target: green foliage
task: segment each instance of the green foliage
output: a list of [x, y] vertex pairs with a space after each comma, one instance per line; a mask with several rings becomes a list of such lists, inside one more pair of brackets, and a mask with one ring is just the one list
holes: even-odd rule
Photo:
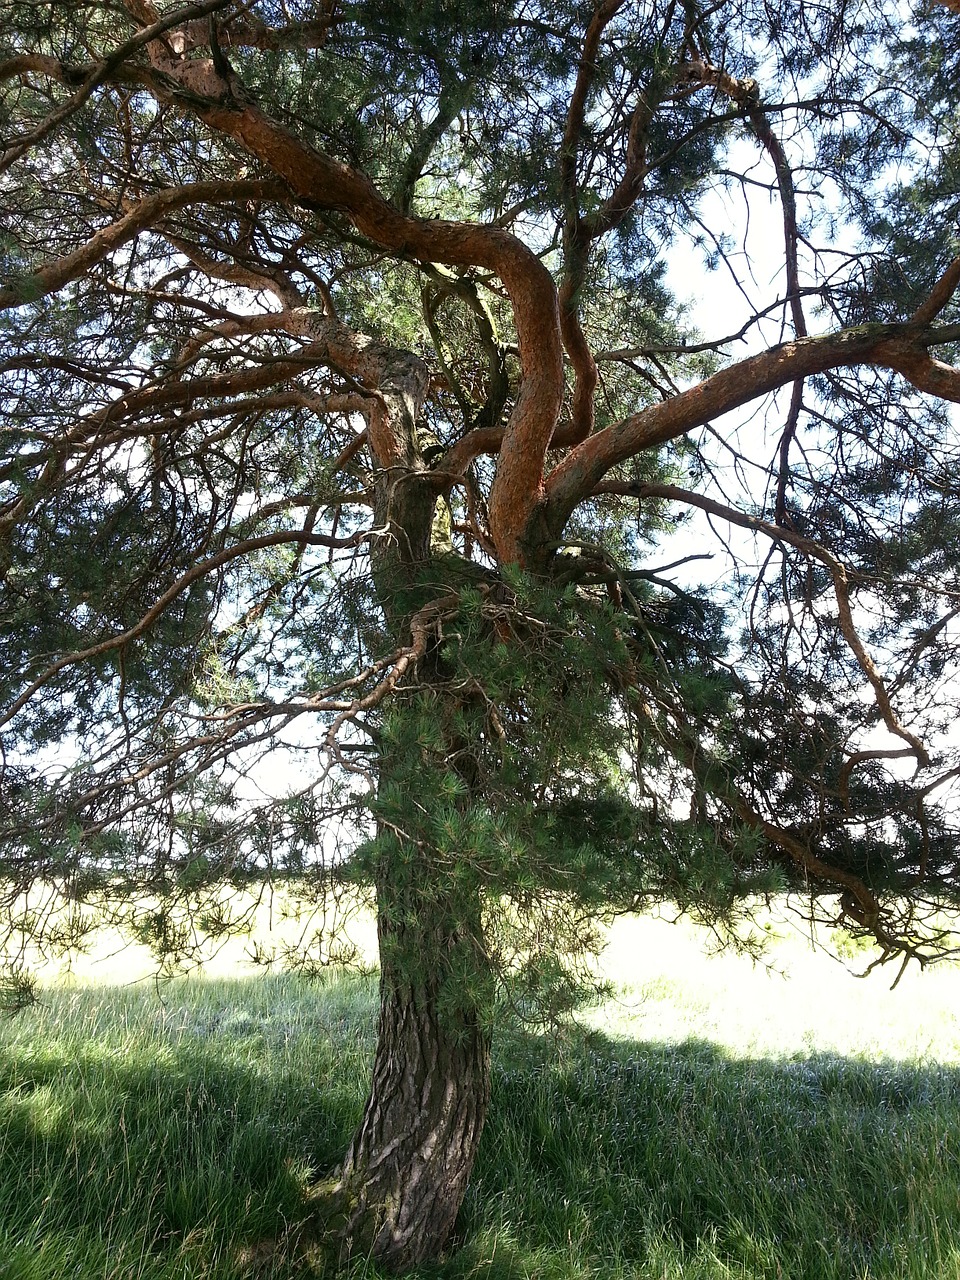
[[[146, 892], [151, 914], [127, 913], [133, 932], [173, 965], [194, 953], [194, 921], [216, 933], [236, 927], [217, 906], [217, 886], [286, 877], [322, 892], [340, 877], [391, 888], [400, 919], [482, 920], [493, 964], [530, 1018], [539, 992], [548, 1015], [583, 983], [589, 917], [666, 899], [717, 927], [736, 929], [741, 899], [784, 886], [832, 892], [830, 876], [811, 879], [811, 859], [922, 912], [957, 893], [956, 828], [948, 786], [955, 777], [958, 444], [951, 413], [882, 372], [851, 368], [808, 379], [791, 426], [781, 402], [644, 446], [610, 467], [561, 528], [541, 528], [525, 575], [498, 548], [489, 513], [498, 454], [483, 451], [456, 477], [443, 464], [473, 430], [505, 428], [535, 356], [522, 348], [510, 293], [485, 251], [457, 267], [424, 261], [338, 200], [228, 194], [170, 208], [57, 291], [41, 294], [43, 268], [97, 241], [140, 201], [185, 184], [268, 180], [271, 169], [189, 104], [152, 88], [144, 48], [70, 107], [70, 96], [133, 29], [125, 6], [10, 2], [1, 40], [0, 134], [33, 141], [4, 171], [3, 276], [30, 286], [0, 320], [0, 533], [1, 877], [12, 901], [35, 880], [60, 886], [111, 914]], [[222, 50], [256, 108], [298, 140], [356, 168], [403, 215], [499, 228], [551, 272], [596, 357], [595, 429], [617, 431], [756, 348], [787, 338], [801, 302], [810, 328], [906, 319], [956, 254], [958, 25], [942, 5], [907, 16], [876, 0], [850, 11], [806, 3], [621, 6], [583, 64], [591, 7], [570, 0], [262, 3], [217, 11]], [[753, 237], [767, 190], [796, 215], [801, 295], [786, 302], [785, 249]], [[897, 777], [889, 752], [928, 732], [934, 744], [915, 777]], [[734, 286], [709, 308], [684, 301], [718, 267]], [[728, 536], [718, 503], [742, 526], [766, 520], [763, 551]], [[909, 906], [886, 920], [909, 951], [924, 935]], [[870, 668], [858, 655], [837, 596], [838, 560]], [[372, 447], [377, 413], [396, 415], [393, 462]], [[190, 29], [188, 59], [205, 60], [210, 30]], [[573, 358], [557, 427], [567, 428], [576, 389]], [[573, 156], [571, 95], [588, 78]], [[582, 230], [603, 215], [610, 229], [583, 250]], [[703, 85], [684, 79], [696, 61], [714, 64]], [[715, 523], [697, 533], [699, 498]], [[630, 156], [644, 161], [621, 191]], [[547, 474], [571, 455], [549, 451]]]
[[[23, 1008], [33, 995], [25, 962], [76, 953], [100, 920], [144, 946], [167, 979], [250, 927], [261, 894], [304, 900], [299, 937], [254, 956], [314, 976], [349, 955], [336, 935], [341, 900], [358, 889], [376, 900], [383, 1014], [370, 1110], [402, 1134], [426, 1095], [453, 1097], [441, 1052], [414, 1089], [394, 1031], [397, 1006], [476, 1058], [469, 1131], [484, 1119], [485, 1045], [512, 1020], [523, 1075], [501, 1061], [499, 1087], [512, 1098], [493, 1140], [529, 1177], [488, 1161], [465, 1221], [476, 1249], [435, 1274], [848, 1277], [900, 1280], [956, 1273], [956, 1234], [936, 1226], [956, 1208], [953, 1082], [820, 1062], [813, 1081], [693, 1047], [679, 1054], [567, 1037], [568, 1057], [544, 1068], [532, 1030], [562, 1024], [603, 990], [592, 956], [613, 916], [664, 903], [756, 957], [764, 937], [750, 919], [768, 895], [793, 889], [845, 952], [923, 963], [952, 953], [941, 907], [958, 901], [960, 566], [956, 358], [960, 27], [947, 7], [734, 1], [599, 5], [577, 0], [228, 0], [197, 19], [161, 4], [172, 29], [144, 38], [150, 3], [7, 0], [0, 38], [0, 904], [0, 1007]], [[365, 1034], [292, 988], [311, 1034], [278, 1023], [285, 987], [271, 986], [278, 1008], [193, 1015], [150, 1056], [113, 1035], [2, 1059], [0, 1255], [29, 1274], [229, 1276], [246, 1267], [296, 1274], [306, 1172], [329, 1169], [353, 1122]], [[394, 1142], [381, 1151], [373, 1120], [344, 1169], [364, 1251], [381, 1208], [406, 1203]], [[939, 1088], [945, 1120], [919, 1153], [888, 1114]], [[424, 1174], [463, 1186], [474, 1158], [467, 1134]], [[363, 1170], [398, 1178], [375, 1206]], [[515, 1216], [531, 1250], [503, 1257]], [[286, 1055], [298, 1038], [312, 1042], [308, 1068]]]
[[[516, 573], [494, 593], [463, 589], [432, 654], [430, 685], [395, 697], [379, 725], [380, 771], [376, 795], [368, 802], [378, 833], [351, 860], [351, 875], [378, 884], [382, 910], [394, 924], [422, 922], [433, 912], [466, 912], [479, 895], [485, 903], [486, 951], [503, 978], [506, 999], [526, 1020], [553, 1019], [593, 988], [585, 965], [597, 941], [590, 921], [666, 898], [732, 937], [743, 898], [783, 887], [783, 873], [764, 862], [760, 840], [743, 824], [711, 825], [705, 814], [665, 812], [646, 780], [659, 773], [662, 790], [686, 785], [688, 770], [637, 703], [678, 698], [701, 717], [726, 720], [731, 687], [687, 642], [680, 626], [719, 638], [721, 621], [705, 602], [649, 596], [639, 615], [621, 615], [601, 596], [570, 586], [563, 590]], [[696, 772], [696, 787], [723, 794], [725, 774], [720, 762], [707, 767], [706, 761]], [[418, 969], [423, 957], [410, 953], [405, 963]]]
[[13, 1016], [31, 1007], [37, 1001], [37, 985], [34, 976], [22, 966], [15, 963], [7, 963], [0, 971], [0, 1015]]

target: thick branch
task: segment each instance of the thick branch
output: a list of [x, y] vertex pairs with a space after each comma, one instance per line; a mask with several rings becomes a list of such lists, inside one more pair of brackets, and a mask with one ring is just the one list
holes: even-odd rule
[[[225, 261], [212, 257], [197, 245], [172, 231], [163, 228], [164, 238], [178, 251], [210, 278], [241, 286], [255, 292], [266, 291], [273, 293], [285, 307], [297, 307], [303, 303], [303, 296], [283, 269], [273, 264], [259, 263], [254, 266], [234, 261]], [[285, 192], [281, 183], [277, 186]]]
[[573, 450], [547, 478], [545, 513], [550, 530], [557, 537], [576, 505], [592, 493], [609, 469], [642, 451], [662, 445], [722, 415], [801, 378], [843, 366], [868, 365], [897, 371], [921, 391], [960, 403], [960, 370], [930, 358], [928, 347], [960, 339], [960, 326], [947, 326], [937, 329], [909, 324], [868, 324], [830, 334], [784, 343], [725, 368], [695, 386], [599, 432]]
[[[251, 13], [226, 18], [218, 33], [219, 42], [223, 48], [253, 48], [266, 51], [289, 49], [319, 49], [325, 46], [335, 19], [336, 0], [325, 0], [316, 7], [321, 9], [322, 17], [302, 22], [295, 22], [279, 27], [271, 27]], [[206, 21], [194, 20], [180, 26], [176, 35], [176, 52], [185, 53], [197, 48], [209, 46], [209, 29]]]
[[931, 323], [949, 303], [960, 286], [960, 255], [951, 261], [937, 282], [928, 298], [917, 309], [910, 318], [912, 323], [925, 324]]
[[173, 57], [161, 43], [148, 46], [155, 70], [150, 84], [157, 97], [177, 103], [215, 129], [239, 141], [283, 179], [306, 205], [343, 211], [363, 234], [398, 256], [451, 265], [476, 265], [495, 272], [503, 282], [512, 301], [521, 363], [520, 387], [506, 432], [490, 500], [491, 528], [500, 553], [507, 560], [524, 560], [523, 538], [539, 498], [544, 458], [557, 421], [564, 387], [557, 295], [552, 278], [535, 254], [510, 234], [498, 228], [444, 220], [424, 220], [403, 215], [384, 198], [367, 176], [304, 143], [248, 100], [238, 100], [236, 84], [224, 84], [209, 61]]
[[[416, 359], [368, 338], [313, 310], [302, 308], [226, 321], [220, 328], [221, 335], [281, 332], [309, 340], [301, 348], [257, 365], [191, 379], [175, 379], [128, 391], [78, 421], [74, 427], [52, 439], [34, 455], [20, 455], [15, 462], [18, 469], [46, 463], [45, 479], [35, 482], [21, 498], [8, 504], [0, 514], [0, 530], [17, 522], [61, 476], [71, 453], [79, 447], [87, 448], [93, 440], [100, 446], [116, 433], [150, 434], [157, 416], [204, 399], [226, 400], [283, 383], [291, 384], [295, 377], [320, 365], [342, 371], [369, 397], [372, 409], [382, 398], [380, 389], [392, 386], [401, 396], [405, 390], [414, 397], [425, 394], [429, 375]], [[396, 442], [385, 434], [374, 441], [387, 466], [396, 460]], [[132, 420], [135, 425], [128, 431], [124, 425]]]

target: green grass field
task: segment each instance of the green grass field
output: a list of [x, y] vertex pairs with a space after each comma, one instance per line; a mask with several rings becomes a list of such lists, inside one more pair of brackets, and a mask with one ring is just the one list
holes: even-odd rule
[[[422, 1277], [565, 1278], [844, 1280], [958, 1280], [960, 1268], [960, 970], [908, 974], [894, 993], [882, 974], [862, 982], [795, 936], [774, 944], [770, 959], [786, 978], [729, 955], [704, 959], [703, 940], [691, 926], [636, 919], [616, 925], [604, 963], [616, 993], [559, 1040], [508, 1032], [497, 1041], [494, 1101], [455, 1254]], [[179, 1280], [244, 1276], [261, 1243], [297, 1223], [304, 1180], [336, 1163], [362, 1106], [375, 1014], [375, 982], [341, 974], [311, 981], [280, 975], [232, 980], [221, 977], [119, 986], [73, 979], [45, 986], [40, 1006], [0, 1025], [0, 1277], [21, 1280]], [[273, 1277], [305, 1274], [277, 1256]], [[360, 1262], [354, 1276], [377, 1274]]]

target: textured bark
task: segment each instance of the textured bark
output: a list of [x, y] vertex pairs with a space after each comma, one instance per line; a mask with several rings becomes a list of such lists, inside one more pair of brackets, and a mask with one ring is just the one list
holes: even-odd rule
[[341, 1258], [367, 1255], [398, 1271], [439, 1255], [450, 1238], [467, 1186], [489, 1106], [490, 1031], [483, 1009], [467, 993], [475, 984], [451, 981], [452, 973], [473, 972], [484, 990], [487, 967], [479, 937], [479, 902], [465, 913], [462, 902], [439, 903], [432, 892], [429, 906], [420, 901], [419, 879], [399, 893], [387, 883], [380, 888], [378, 923], [382, 965], [379, 1031], [369, 1097], [359, 1126], [346, 1157], [334, 1196], [341, 1218]]
[[[226, 79], [212, 59], [186, 58], [160, 39], [147, 43], [154, 74], [143, 72], [145, 84], [155, 95], [193, 113], [213, 129], [235, 139], [288, 184], [291, 194], [309, 206], [342, 211], [361, 233], [399, 256], [452, 266], [474, 266], [493, 271], [503, 283], [511, 300], [521, 367], [520, 383], [500, 450], [500, 460], [489, 501], [490, 529], [502, 560], [522, 564], [528, 559], [527, 536], [540, 502], [544, 460], [559, 419], [564, 389], [563, 354], [557, 290], [551, 275], [535, 253], [507, 231], [488, 225], [408, 216], [391, 204], [367, 176], [302, 141], [257, 106], [228, 68]], [[152, 0], [123, 0], [128, 11], [143, 24], [157, 19]]]
[[[126, 77], [240, 143], [286, 185], [292, 198], [308, 206], [343, 212], [364, 235], [398, 258], [487, 270], [500, 278], [510, 299], [520, 361], [520, 383], [503, 435], [484, 425], [452, 447], [447, 484], [477, 454], [491, 450], [499, 455], [488, 503], [490, 535], [501, 563], [536, 566], [543, 560], [545, 544], [559, 537], [569, 516], [613, 467], [791, 382], [842, 366], [869, 365], [898, 371], [922, 392], [960, 402], [960, 371], [929, 356], [929, 347], [954, 338], [928, 329], [927, 311], [921, 307], [922, 325], [869, 325], [788, 343], [734, 364], [695, 386], [601, 431], [592, 432], [592, 398], [597, 371], [575, 314], [577, 262], [572, 260], [562, 305], [552, 277], [537, 255], [510, 233], [498, 226], [413, 217], [390, 203], [366, 175], [305, 142], [258, 106], [224, 59], [184, 56], [190, 42], [169, 38], [151, 0], [124, 0], [125, 7], [145, 27], [135, 36], [136, 47], [146, 46], [152, 66], [123, 66], [120, 52], [96, 71], [90, 83]], [[648, 112], [666, 84], [648, 86], [631, 118], [625, 168], [615, 191], [592, 219], [577, 218], [573, 198], [568, 199], [568, 247], [577, 253], [621, 219], [637, 197], [645, 171], [645, 136]], [[701, 82], [746, 95], [746, 85], [698, 62], [684, 65]], [[561, 425], [564, 344], [575, 372], [573, 417]], [[574, 102], [564, 152], [568, 188], [575, 175], [575, 145], [580, 111]], [[546, 451], [559, 444], [575, 446], [560, 465], [544, 476]], [[618, 7], [613, 0], [598, 10], [596, 31]], [[0, 66], [0, 74], [23, 73], [21, 61]], [[69, 69], [53, 61], [45, 73], [64, 77]], [[591, 75], [586, 61], [580, 72], [583, 92]], [[942, 285], [948, 296], [956, 282], [951, 274]]]
[[[497, 276], [509, 298], [521, 371], [513, 405], [502, 431], [498, 412], [479, 422], [439, 460], [417, 435], [430, 377], [420, 360], [343, 329], [333, 315], [314, 314], [281, 295], [284, 311], [266, 321], [308, 341], [303, 350], [348, 375], [362, 399], [372, 476], [375, 529], [369, 546], [375, 587], [402, 658], [390, 674], [390, 694], [432, 687], [441, 703], [445, 687], [435, 641], [447, 603], [440, 556], [431, 567], [431, 535], [438, 494], [462, 476], [472, 458], [487, 450], [498, 457], [487, 501], [489, 539], [499, 564], [544, 568], [577, 505], [599, 491], [612, 469], [788, 384], [797, 388], [783, 443], [778, 509], [783, 505], [787, 461], [803, 378], [846, 366], [865, 365], [897, 371], [923, 392], [960, 402], [960, 370], [935, 360], [930, 350], [960, 335], [960, 327], [931, 328], [932, 320], [956, 289], [960, 268], [951, 268], [909, 324], [870, 325], [805, 338], [796, 265], [792, 182], [777, 140], [765, 126], [749, 83], [689, 57], [698, 18], [672, 70], [642, 86], [630, 119], [622, 172], [599, 209], [587, 215], [576, 162], [604, 27], [623, 6], [620, 0], [598, 2], [587, 30], [559, 161], [565, 212], [561, 290], [538, 255], [499, 225], [413, 217], [410, 195], [423, 159], [456, 103], [440, 101], [436, 119], [415, 148], [391, 202], [365, 174], [300, 138], [252, 97], [222, 52], [240, 43], [282, 48], [285, 36], [245, 19], [224, 26], [220, 48], [211, 25], [210, 58], [187, 56], [206, 42], [201, 25], [164, 36], [152, 0], [124, 0], [127, 10], [154, 31], [139, 33], [151, 65], [124, 68], [148, 90], [241, 145], [283, 184], [278, 199], [337, 213], [397, 261], [452, 267]], [[729, 95], [753, 121], [777, 168], [785, 207], [789, 287], [798, 337], [731, 365], [687, 389], [597, 432], [592, 407], [599, 374], [578, 313], [591, 247], [634, 207], [646, 175], [646, 131], [663, 95], [679, 85], [682, 91], [711, 86]], [[461, 884], [470, 867], [430, 854], [430, 841], [392, 831], [406, 845], [384, 857], [377, 884], [382, 983], [379, 1034], [368, 1101], [338, 1179], [317, 1195], [317, 1229], [343, 1257], [368, 1255], [397, 1271], [436, 1257], [449, 1242], [470, 1176], [489, 1102], [490, 976], [482, 935], [479, 892]], [[857, 913], [884, 946], [877, 903], [855, 877], [835, 873], [791, 835], [741, 801], [735, 815], [815, 878], [833, 880], [851, 892]], [[924, 759], [919, 743], [897, 723], [885, 689], [852, 625], [842, 564], [831, 562], [844, 636], [872, 685], [885, 722]], [[47, 270], [52, 287], [139, 228], [142, 208]], [[412, 827], [434, 798], [425, 784], [407, 809]], [[570, 421], [563, 422], [565, 352], [574, 375]], [[324, 41], [336, 8], [327, 4], [315, 38]], [[562, 445], [570, 452], [547, 472], [547, 451]], [[417, 765], [443, 753], [413, 744]], [[440, 769], [470, 753], [452, 744]], [[495, 350], [491, 367], [503, 372], [502, 353]], [[768, 536], [789, 540], [789, 532], [773, 527]], [[639, 499], [660, 494], [625, 489]], [[407, 786], [422, 783], [411, 769]], [[605, 491], [625, 491], [615, 479]]]

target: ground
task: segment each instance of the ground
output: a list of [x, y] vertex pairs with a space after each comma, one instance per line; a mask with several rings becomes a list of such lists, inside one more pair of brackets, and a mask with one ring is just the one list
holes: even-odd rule
[[[893, 993], [881, 975], [860, 981], [785, 924], [779, 909], [768, 921], [773, 940], [766, 969], [734, 955], [704, 957], [704, 936], [688, 925], [647, 918], [623, 920], [612, 929], [604, 963], [614, 993], [558, 1041], [530, 1032], [501, 1034], [494, 1054], [494, 1104], [452, 1255], [420, 1280], [867, 1280], [955, 1280], [960, 1271], [960, 972], [953, 968], [907, 974]], [[376, 1014], [375, 979], [337, 974], [309, 980], [289, 975], [134, 983], [130, 962], [101, 956], [57, 984], [47, 972], [40, 1007], [0, 1025], [0, 1279], [29, 1280], [242, 1280], [268, 1240], [285, 1242], [272, 1259], [271, 1280], [308, 1280], [294, 1242], [307, 1186], [340, 1156], [363, 1102]], [[129, 985], [91, 984], [92, 971]], [[352, 1277], [377, 1274], [361, 1260]]]

